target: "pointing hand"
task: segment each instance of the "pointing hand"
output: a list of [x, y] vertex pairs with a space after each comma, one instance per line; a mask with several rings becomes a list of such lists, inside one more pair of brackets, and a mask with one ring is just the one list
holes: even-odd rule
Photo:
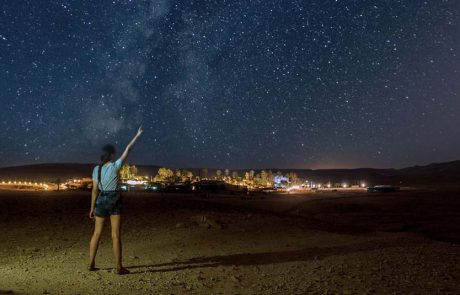
[[137, 132], [136, 136], [140, 136], [143, 132], [142, 126], [140, 126]]

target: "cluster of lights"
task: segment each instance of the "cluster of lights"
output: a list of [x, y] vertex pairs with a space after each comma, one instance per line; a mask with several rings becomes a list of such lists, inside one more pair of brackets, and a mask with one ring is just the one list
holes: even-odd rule
[[289, 192], [295, 190], [299, 190], [301, 187], [297, 185], [295, 185], [290, 187], [286, 190]]
[[[325, 184], [306, 181], [307, 184], [305, 185], [307, 188], [314, 189], [328, 188], [329, 189], [337, 186], [333, 186], [331, 182], [329, 182]], [[338, 186], [339, 188], [343, 188], [345, 188], [343, 189], [355, 187], [345, 182], [344, 182], [339, 185]], [[359, 183], [359, 187], [364, 188], [368, 187], [366, 186], [368, 185], [364, 182]]]
[[49, 185], [45, 183], [32, 182], [28, 181], [14, 181], [8, 180], [10, 181], [1, 181], [0, 184], [3, 185], [19, 185], [36, 186], [43, 187], [46, 191], [49, 187]]
[[[306, 181], [308, 183], [304, 186], [294, 185], [286, 189], [288, 192], [301, 189], [304, 187], [312, 189], [317, 188], [319, 189], [324, 188], [331, 188], [334, 186], [329, 182], [325, 184]], [[41, 183], [28, 181], [10, 181], [12, 180], [6, 181], [4, 180], [0, 182], [0, 185], [23, 185], [30, 186], [41, 187], [48, 191], [49, 185], [45, 183]], [[125, 182], [129, 185], [145, 185], [149, 181], [132, 179]], [[73, 179], [64, 184], [61, 184], [61, 188], [66, 189], [66, 184], [75, 183], [80, 183], [84, 181], [77, 179]], [[350, 188], [350, 184], [343, 182], [340, 187], [345, 189]], [[368, 186], [365, 182], [361, 182], [358, 187], [365, 188]], [[244, 185], [244, 182], [240, 182], [239, 185]], [[268, 187], [271, 183], [266, 183]]]
[[147, 184], [147, 181], [143, 180], [130, 180], [126, 181], [127, 184], [132, 185], [140, 185]]

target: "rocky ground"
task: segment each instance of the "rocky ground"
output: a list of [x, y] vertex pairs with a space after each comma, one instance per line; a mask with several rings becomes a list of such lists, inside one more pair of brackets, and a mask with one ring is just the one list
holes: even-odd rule
[[129, 193], [124, 196], [125, 206], [123, 230], [124, 262], [131, 271], [131, 275], [119, 276], [112, 273], [113, 259], [111, 248], [109, 223], [105, 229], [97, 260], [98, 272], [86, 272], [87, 249], [93, 223], [86, 217], [90, 199], [89, 192], [0, 192], [0, 294], [460, 294], [460, 216], [459, 212], [460, 196], [455, 189], [433, 190], [424, 189], [383, 195], [354, 192], [256, 196], [248, 200], [237, 197], [214, 196], [166, 195], [139, 193]]

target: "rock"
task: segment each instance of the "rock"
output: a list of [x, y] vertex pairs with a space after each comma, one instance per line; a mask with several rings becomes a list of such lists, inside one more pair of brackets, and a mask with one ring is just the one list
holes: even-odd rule
[[211, 228], [210, 224], [206, 223], [200, 223], [198, 224], [200, 227], [207, 228]]
[[235, 276], [231, 276], [230, 279], [233, 281], [238, 283], [242, 281], [241, 280], [239, 277]]
[[199, 216], [195, 216], [191, 217], [191, 220], [196, 223], [201, 227], [207, 228], [222, 229], [222, 225], [217, 222], [216, 221], [211, 219], [204, 215], [197, 215]]

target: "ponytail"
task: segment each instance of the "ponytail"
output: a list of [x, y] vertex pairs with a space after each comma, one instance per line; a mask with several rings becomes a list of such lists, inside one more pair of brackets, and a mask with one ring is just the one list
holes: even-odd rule
[[107, 144], [102, 149], [102, 153], [100, 157], [100, 163], [98, 171], [98, 183], [102, 190], [101, 178], [101, 174], [103, 164], [104, 165], [111, 160], [112, 155], [116, 154], [115, 153], [115, 149], [113, 145]]

